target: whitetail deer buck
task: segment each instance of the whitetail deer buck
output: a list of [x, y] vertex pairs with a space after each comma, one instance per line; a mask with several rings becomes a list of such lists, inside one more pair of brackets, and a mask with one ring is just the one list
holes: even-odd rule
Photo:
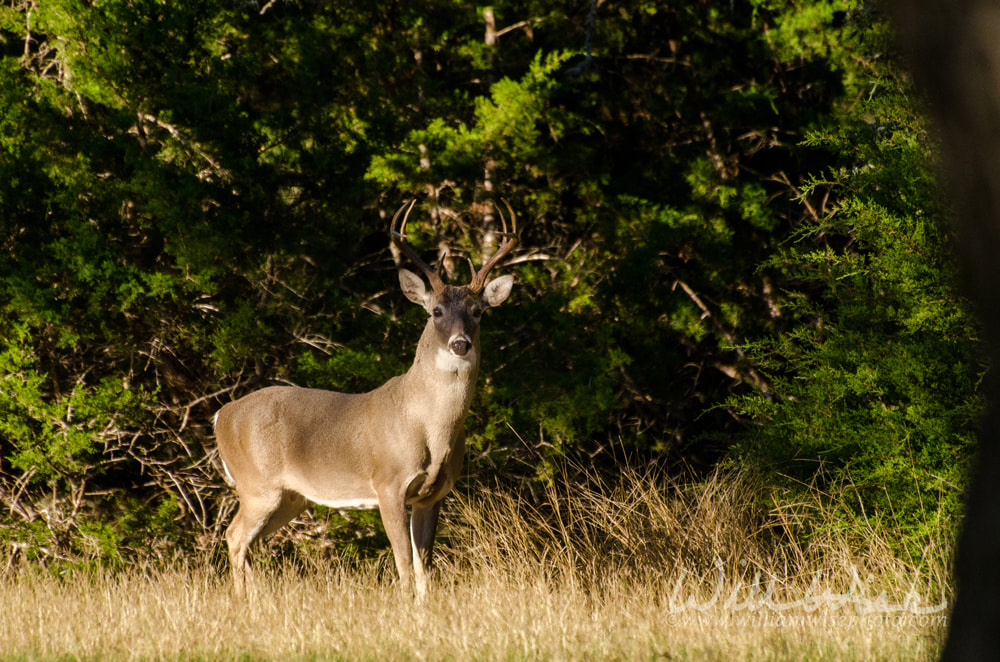
[[[503, 239], [498, 249], [473, 276], [469, 286], [449, 286], [406, 244], [404, 230], [415, 200], [397, 210], [390, 227], [391, 239], [424, 273], [432, 286], [429, 292], [420, 277], [405, 269], [398, 269], [400, 285], [407, 299], [426, 308], [429, 315], [410, 370], [368, 393], [353, 394], [286, 386], [267, 387], [223, 406], [214, 417], [219, 452], [230, 483], [237, 492], [240, 506], [226, 534], [236, 588], [242, 591], [250, 570], [246, 552], [254, 540], [278, 530], [312, 503], [338, 508], [378, 508], [390, 541], [402, 587], [408, 591], [415, 581], [418, 597], [426, 594], [428, 569], [442, 499], [450, 491], [462, 467], [465, 446], [464, 425], [476, 383], [480, 350], [480, 319], [483, 312], [504, 302], [512, 289], [513, 277], [508, 274], [487, 282], [487, 275], [516, 244], [516, 219], [508, 204], [512, 227], [510, 232], [502, 213]], [[406, 516], [406, 505], [413, 507], [409, 527]], [[400, 229], [396, 222], [405, 211]]]

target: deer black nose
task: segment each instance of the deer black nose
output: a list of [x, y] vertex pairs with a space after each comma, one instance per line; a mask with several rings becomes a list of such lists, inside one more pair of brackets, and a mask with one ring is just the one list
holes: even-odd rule
[[465, 356], [471, 347], [471, 343], [468, 338], [459, 336], [461, 337], [454, 338], [449, 345], [451, 352], [457, 356]]

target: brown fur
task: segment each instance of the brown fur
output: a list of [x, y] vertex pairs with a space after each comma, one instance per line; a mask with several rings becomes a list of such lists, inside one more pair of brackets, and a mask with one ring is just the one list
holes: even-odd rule
[[[504, 302], [514, 279], [506, 275], [488, 283], [482, 295], [463, 287], [446, 286], [442, 292], [428, 292], [417, 275], [402, 269], [399, 277], [405, 295], [430, 313], [410, 369], [369, 393], [353, 394], [285, 386], [268, 387], [225, 405], [216, 415], [216, 435], [220, 454], [240, 500], [240, 507], [226, 534], [236, 586], [242, 589], [250, 570], [246, 552], [254, 540], [274, 532], [314, 502], [337, 507], [378, 507], [390, 541], [402, 585], [408, 588], [415, 580], [418, 596], [426, 592], [426, 578], [441, 501], [451, 489], [461, 470], [465, 448], [464, 423], [475, 387], [480, 352], [479, 321], [483, 310]], [[409, 527], [406, 520], [406, 506], [413, 508]]]

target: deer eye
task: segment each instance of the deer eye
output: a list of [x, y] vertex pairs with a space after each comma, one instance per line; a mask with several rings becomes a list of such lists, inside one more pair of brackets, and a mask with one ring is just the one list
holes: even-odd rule
[[440, 318], [444, 315], [443, 310], [440, 306], [436, 306], [433, 310], [432, 313], [434, 318]]
[[480, 307], [476, 306], [471, 309], [471, 313], [473, 317], [477, 319], [481, 317], [482, 313], [482, 309]]

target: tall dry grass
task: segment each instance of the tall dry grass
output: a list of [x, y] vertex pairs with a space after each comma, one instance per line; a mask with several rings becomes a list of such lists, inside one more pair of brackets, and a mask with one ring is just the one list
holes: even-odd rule
[[758, 504], [761, 487], [744, 475], [718, 475], [699, 485], [676, 484], [651, 475], [631, 473], [611, 483], [579, 472], [533, 494], [477, 489], [456, 495], [450, 503], [434, 590], [426, 604], [418, 606], [392, 586], [389, 558], [361, 565], [307, 556], [258, 574], [250, 600], [236, 599], [223, 573], [206, 558], [165, 569], [58, 574], [14, 563], [0, 579], [0, 657], [11, 659], [85, 659], [602, 660], [625, 659], [704, 660], [915, 660], [935, 658], [942, 641], [948, 611], [927, 611], [948, 599], [946, 553], [915, 563], [892, 557], [885, 542], [874, 538], [860, 552], [853, 540], [866, 533], [813, 524], [807, 543], [788, 532], [804, 518], [823, 516], [822, 499], [779, 512], [763, 512]]

